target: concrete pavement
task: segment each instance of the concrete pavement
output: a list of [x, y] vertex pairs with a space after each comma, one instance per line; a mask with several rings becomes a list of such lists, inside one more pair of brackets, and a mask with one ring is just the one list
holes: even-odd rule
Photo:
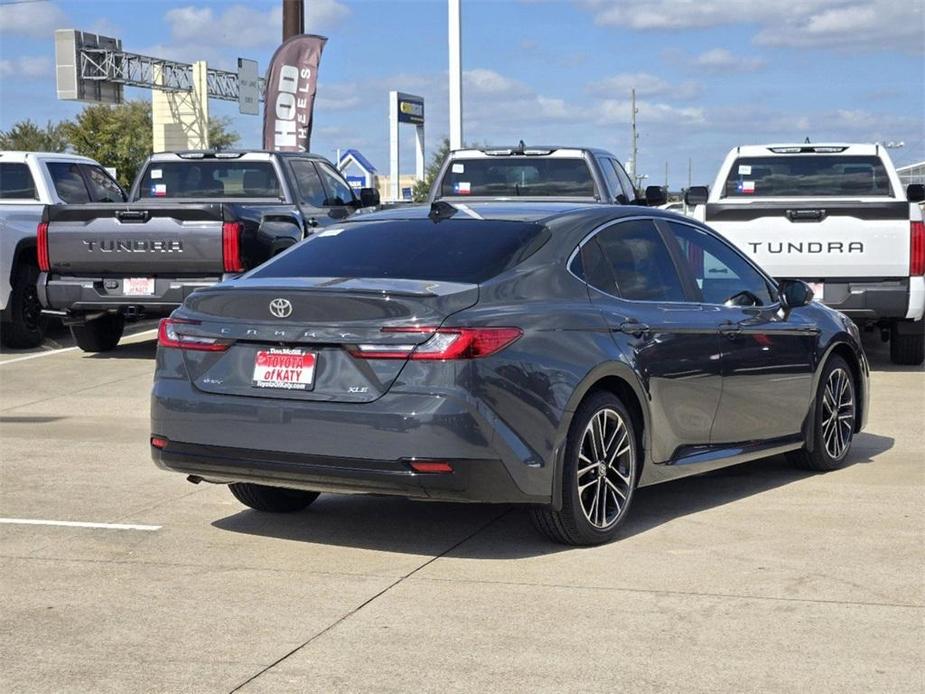
[[155, 468], [148, 457], [148, 399], [154, 350], [151, 334], [140, 334], [109, 356], [66, 351], [8, 364], [17, 354], [0, 354], [0, 517], [152, 526], [155, 530], [0, 524], [0, 663], [0, 687], [4, 692], [457, 691], [611, 691], [912, 692], [925, 690], [925, 419], [925, 371], [890, 366], [883, 345], [868, 343], [874, 367], [871, 418], [845, 469], [820, 476], [794, 470], [778, 457], [639, 491], [622, 540], [602, 548], [564, 549], [535, 536], [523, 511], [507, 507], [425, 504], [389, 498], [324, 496], [306, 512], [278, 518], [246, 510], [222, 487], [195, 485]]

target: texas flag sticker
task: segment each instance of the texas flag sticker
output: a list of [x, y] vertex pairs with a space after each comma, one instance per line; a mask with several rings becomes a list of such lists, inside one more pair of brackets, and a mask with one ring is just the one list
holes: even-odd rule
[[459, 195], [467, 195], [471, 194], [471, 186], [470, 182], [459, 182], [454, 185], [454, 192]]
[[755, 193], [755, 181], [747, 180], [743, 180], [738, 183], [737, 187], [737, 191], [741, 193]]
[[151, 185], [151, 193], [156, 197], [166, 197], [167, 193], [167, 189], [166, 184], [160, 183]]

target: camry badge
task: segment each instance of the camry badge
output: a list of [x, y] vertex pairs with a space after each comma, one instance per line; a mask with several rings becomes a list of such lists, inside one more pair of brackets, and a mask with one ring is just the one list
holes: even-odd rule
[[291, 303], [288, 299], [282, 298], [276, 298], [269, 303], [269, 310], [272, 315], [278, 318], [284, 318], [288, 317], [292, 314], [293, 308]]

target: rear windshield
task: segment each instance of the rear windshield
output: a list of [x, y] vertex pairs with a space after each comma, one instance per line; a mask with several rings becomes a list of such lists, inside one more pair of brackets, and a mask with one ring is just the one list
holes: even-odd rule
[[487, 197], [595, 197], [594, 183], [587, 162], [580, 158], [551, 158], [518, 156], [505, 158], [463, 159], [453, 160], [441, 183], [441, 196], [447, 197], [464, 196]]
[[885, 168], [879, 157], [871, 156], [810, 155], [797, 154], [789, 156], [739, 158], [735, 161], [725, 184], [724, 197], [810, 196], [814, 197], [837, 196], [891, 196], [891, 188]]
[[193, 160], [189, 161], [151, 163], [143, 176], [138, 193], [140, 198], [267, 198], [280, 199], [281, 193], [278, 179], [271, 162]]
[[32, 176], [27, 165], [23, 163], [0, 163], [0, 199], [37, 199], [37, 194]]
[[334, 278], [387, 278], [469, 283], [483, 282], [514, 266], [537, 250], [550, 235], [544, 226], [532, 223], [449, 219], [436, 223], [428, 220], [373, 221], [357, 222], [320, 232], [284, 255], [268, 262], [250, 276], [257, 278], [329, 277]]

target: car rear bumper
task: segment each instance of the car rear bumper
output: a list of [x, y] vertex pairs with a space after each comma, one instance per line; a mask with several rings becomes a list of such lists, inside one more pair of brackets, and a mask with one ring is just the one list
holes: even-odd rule
[[822, 300], [824, 304], [845, 314], [855, 320], [872, 321], [883, 319], [921, 319], [925, 297], [916, 281], [922, 278], [909, 278], [881, 279], [824, 279], [824, 295]]
[[121, 277], [63, 277], [43, 272], [38, 281], [39, 299], [44, 307], [54, 310], [64, 310], [78, 312], [116, 309], [129, 306], [143, 307], [153, 312], [168, 313], [183, 303], [188, 296], [198, 289], [211, 286], [221, 281], [221, 277], [172, 278], [164, 277], [155, 277], [155, 287], [153, 295], [129, 296], [123, 294]]
[[[529, 466], [479, 412], [464, 399], [432, 394], [388, 394], [371, 403], [298, 402], [270, 398], [230, 396], [200, 393], [186, 379], [158, 378], [153, 387], [151, 410], [151, 433], [169, 440], [164, 449], [150, 447], [157, 466], [218, 483], [241, 481], [277, 486], [346, 493], [377, 493], [436, 500], [511, 503], [550, 503], [551, 490], [546, 469]], [[450, 473], [419, 473], [411, 469], [411, 460], [448, 462], [454, 470]]]

